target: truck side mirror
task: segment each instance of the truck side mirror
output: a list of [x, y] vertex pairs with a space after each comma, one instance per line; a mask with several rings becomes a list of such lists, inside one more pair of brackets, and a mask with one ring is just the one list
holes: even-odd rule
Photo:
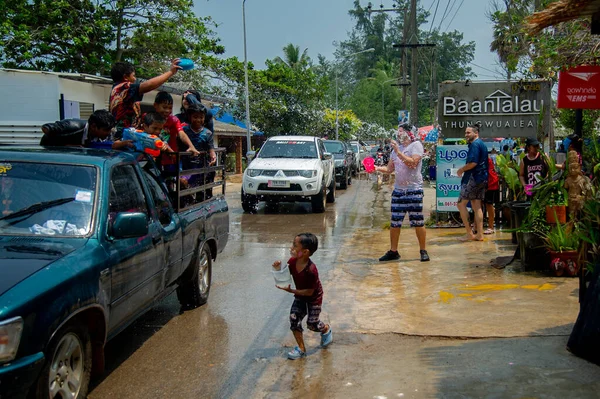
[[118, 213], [110, 229], [110, 234], [113, 238], [118, 239], [137, 237], [141, 237], [148, 234], [148, 218], [146, 214], [138, 212], [127, 213]]
[[250, 164], [250, 163], [254, 158], [256, 155], [256, 151], [248, 151], [246, 155], [247, 159], [247, 163]]
[[332, 159], [332, 154], [329, 152], [325, 152], [324, 154], [323, 152], [323, 157], [325, 160], [329, 160]]

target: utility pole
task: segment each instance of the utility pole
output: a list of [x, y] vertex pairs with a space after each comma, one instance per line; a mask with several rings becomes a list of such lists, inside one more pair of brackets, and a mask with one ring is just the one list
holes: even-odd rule
[[[402, 54], [401, 69], [402, 67], [401, 76], [402, 76], [401, 83], [406, 84], [407, 68], [407, 62], [406, 51], [404, 47], [402, 49]], [[406, 45], [408, 43], [406, 41], [408, 36], [409, 30], [410, 22], [407, 21], [407, 14], [406, 9], [404, 9], [403, 28], [403, 45]], [[404, 85], [402, 89], [402, 109], [405, 110], [407, 109], [406, 104], [407, 106], [407, 86], [408, 85]]]
[[[411, 53], [411, 122], [414, 126], [418, 125], [418, 109], [417, 105], [418, 97], [418, 81], [417, 58], [417, 48], [413, 46]], [[411, 35], [410, 40], [411, 44], [417, 44], [418, 40], [417, 33], [417, 14], [416, 16], [417, 8], [417, 0], [411, 0], [410, 22], [411, 30]]]

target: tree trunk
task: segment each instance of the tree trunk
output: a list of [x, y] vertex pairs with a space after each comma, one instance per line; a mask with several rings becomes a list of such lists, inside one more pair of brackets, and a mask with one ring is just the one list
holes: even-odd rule
[[122, 47], [122, 37], [123, 15], [123, 9], [119, 10], [119, 15], [117, 28], [116, 39], [116, 47], [115, 62], [120, 62], [122, 58], [123, 52], [124, 51]]

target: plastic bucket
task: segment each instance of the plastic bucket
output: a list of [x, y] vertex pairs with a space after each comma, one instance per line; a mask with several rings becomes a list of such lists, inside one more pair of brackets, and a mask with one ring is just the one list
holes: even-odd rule
[[[520, 227], [524, 218], [527, 213], [531, 203], [527, 201], [515, 201], [507, 203], [507, 204], [510, 209], [511, 217], [511, 228], [514, 229]], [[512, 243], [517, 244], [518, 242], [516, 232], [513, 231], [511, 234], [512, 238]]]
[[525, 271], [540, 270], [547, 270], [550, 261], [550, 257], [543, 240], [533, 232], [518, 232], [521, 260], [522, 265]]
[[272, 273], [275, 281], [275, 284], [279, 287], [284, 288], [289, 286], [292, 284], [292, 280], [290, 272], [287, 264], [283, 265], [282, 265], [280, 270], [278, 270], [272, 269]]
[[185, 58], [181, 58], [178, 63], [178, 67], [179, 66], [185, 71], [190, 70], [194, 68], [194, 63], [191, 59]]
[[363, 166], [364, 166], [367, 173], [371, 173], [375, 171], [374, 159], [372, 157], [368, 157], [363, 159]]

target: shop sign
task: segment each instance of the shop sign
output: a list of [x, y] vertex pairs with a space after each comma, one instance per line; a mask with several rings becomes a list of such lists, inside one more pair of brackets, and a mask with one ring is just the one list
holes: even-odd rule
[[451, 138], [464, 137], [465, 128], [477, 122], [481, 123], [480, 137], [536, 137], [538, 133], [538, 126], [545, 117], [549, 121], [551, 100], [550, 93], [550, 82], [538, 80], [534, 81], [502, 82], [479, 82], [475, 81], [445, 82], [440, 84], [438, 104], [438, 115], [444, 138]]
[[580, 66], [559, 72], [557, 108], [582, 109], [600, 109], [600, 66]]

